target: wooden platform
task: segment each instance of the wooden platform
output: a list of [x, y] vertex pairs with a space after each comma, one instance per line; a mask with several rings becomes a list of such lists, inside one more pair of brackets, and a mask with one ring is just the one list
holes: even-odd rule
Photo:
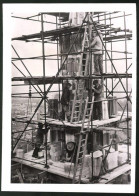
[[[55, 162], [51, 160], [48, 160], [48, 163], [50, 167], [48, 169], [43, 166], [45, 166], [45, 162], [44, 158], [37, 159], [32, 157], [32, 151], [29, 152], [24, 154], [24, 159], [14, 158], [12, 158], [12, 162], [13, 161], [17, 163], [20, 163], [24, 165], [28, 166], [32, 168], [37, 169], [41, 171], [47, 171], [47, 176], [51, 177], [49, 178], [55, 180], [56, 177], [57, 179], [58, 181], [59, 179], [59, 183], [72, 183], [73, 174], [71, 172], [70, 174], [64, 171], [64, 163], [60, 162]], [[116, 178], [127, 172], [131, 170], [131, 165], [129, 164], [125, 164], [121, 166], [113, 170], [113, 171], [106, 174], [102, 176], [98, 182], [98, 183], [102, 184], [106, 184], [109, 183]], [[81, 183], [88, 184], [90, 184], [91, 183], [89, 179], [87, 178], [82, 178]], [[30, 162], [31, 161], [33, 162]]]
[[[106, 120], [96, 120], [92, 121], [92, 127], [94, 128], [98, 128], [98, 127], [102, 129], [103, 127], [104, 126], [114, 123], [118, 122], [120, 120], [121, 116], [121, 115], [117, 116], [115, 118], [111, 118]], [[47, 118], [47, 123], [51, 125], [59, 125], [63, 126], [63, 124], [60, 120], [49, 118]], [[70, 127], [76, 127], [74, 128], [78, 127], [78, 128], [82, 127], [82, 123], [80, 122], [78, 123], [74, 122], [76, 123], [72, 123], [65, 121], [63, 121], [65, 126]], [[122, 119], [122, 121], [126, 121], [127, 117], [125, 114]], [[85, 129], [87, 127], [87, 123], [85, 123], [84, 125]], [[91, 128], [91, 125], [90, 126]]]
[[[30, 85], [30, 83], [34, 85], [36, 84], [37, 85], [44, 84], [44, 80], [45, 80], [45, 84], [50, 84], [54, 79], [54, 84], [60, 83], [58, 84], [62, 83], [63, 80], [68, 80], [66, 79], [72, 80], [76, 80], [83, 79], [88, 80], [90, 78], [94, 79], [98, 79], [103, 77], [104, 79], [107, 78], [115, 78], [119, 79], [119, 77], [122, 78], [126, 78], [127, 76], [127, 74], [123, 73], [115, 74], [114, 72], [113, 74], [109, 73], [105, 73], [101, 75], [100, 74], [96, 75], [92, 74], [92, 76], [69, 76], [71, 75], [63, 76], [57, 76], [59, 77], [51, 76], [47, 76], [44, 78], [45, 77], [35, 76], [33, 78], [28, 76], [29, 77], [14, 77], [13, 76], [12, 81], [25, 81], [23, 82], [27, 85]], [[128, 78], [132, 78], [132, 74], [130, 72], [128, 75]]]
[[[77, 33], [79, 30], [80, 28], [80, 33], [81, 33], [85, 30], [79, 25], [75, 25], [77, 26], [71, 26], [70, 28], [70, 26], [58, 29], [51, 30], [47, 31], [44, 31], [43, 34], [44, 38], [45, 38], [52, 40], [57, 40], [55, 39], [59, 36], [68, 34], [73, 32]], [[16, 37], [12, 38], [12, 41], [16, 40], [25, 41], [31, 41], [33, 38], [33, 41], [36, 37], [37, 38], [41, 39], [42, 33], [41, 32], [33, 34], [32, 34], [20, 36], [21, 37]], [[116, 39], [122, 39], [126, 37], [126, 38], [131, 39], [133, 34], [129, 33], [128, 34], [127, 33], [125, 37], [125, 34], [120, 35], [110, 36], [104, 37], [104, 41], [108, 41]], [[109, 25], [99, 24], [99, 27], [103, 27], [102, 26], [106, 28], [106, 29], [109, 28]]]
[[107, 184], [111, 182], [118, 177], [129, 171], [131, 171], [131, 165], [129, 164], [125, 164], [117, 168], [111, 172], [104, 175], [100, 178], [99, 183], [100, 184]]
[[[73, 173], [68, 174], [70, 173], [64, 171], [64, 163], [60, 162], [55, 162], [51, 160], [48, 160], [49, 168], [45, 168], [45, 162], [44, 158], [37, 159], [32, 157], [33, 150], [29, 152], [24, 154], [24, 159], [18, 158], [12, 158], [12, 161], [14, 161], [18, 163], [20, 163], [27, 166], [34, 168], [39, 170], [46, 171], [51, 175], [51, 178], [56, 178], [53, 176], [60, 176], [60, 181], [64, 183], [72, 183], [73, 175]], [[89, 179], [82, 178], [82, 183], [89, 183]]]
[[[97, 130], [101, 130], [106, 129], [109, 131], [113, 130], [118, 131], [122, 130], [119, 128], [120, 129], [112, 127], [113, 122], [114, 123], [116, 123], [121, 119], [121, 115], [119, 115], [117, 116], [116, 117], [105, 120], [96, 120], [92, 121], [92, 127]], [[57, 119], [49, 118], [47, 116], [46, 120], [48, 124], [54, 126], [58, 126], [70, 128], [80, 128], [82, 127], [82, 123], [81, 122], [77, 123], [78, 122], [72, 123], [65, 121], [63, 121], [63, 122]], [[24, 116], [22, 119], [20, 116], [20, 119], [16, 118], [12, 118], [12, 121], [25, 123], [29, 123], [27, 122], [31, 119], [27, 118], [25, 120]], [[42, 117], [41, 120], [33, 120], [30, 122], [37, 125], [39, 123], [37, 122], [42, 122], [43, 124], [44, 120]], [[127, 120], [127, 115], [123, 115], [121, 122], [123, 122]], [[87, 123], [85, 123], [84, 125], [85, 129], [87, 127]], [[129, 115], [129, 119], [131, 120], [131, 115]], [[105, 127], [107, 126], [109, 125], [109, 127]], [[91, 125], [90, 126], [91, 128]]]

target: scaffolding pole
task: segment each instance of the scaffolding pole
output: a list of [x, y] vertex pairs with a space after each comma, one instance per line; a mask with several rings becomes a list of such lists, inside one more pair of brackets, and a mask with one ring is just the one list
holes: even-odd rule
[[[118, 73], [111, 59], [110, 58], [110, 56], [108, 52], [107, 53], [107, 49], [106, 49], [104, 44], [99, 34], [98, 34], [101, 41], [104, 47], [109, 58], [115, 71], [117, 75], [124, 90], [128, 97], [128, 93], [127, 95], [126, 90], [124, 86]], [[98, 31], [95, 25], [95, 22], [94, 25], [96, 32]], [[130, 97], [129, 100], [131, 103]], [[92, 20], [92, 22], [93, 22], [93, 21]]]
[[[91, 25], [93, 24], [96, 32], [98, 29], [102, 29], [105, 33], [105, 40], [104, 38], [105, 43], [105, 45], [101, 39], [103, 45], [105, 49], [105, 69], [106, 73], [107, 71], [108, 66], [107, 61], [111, 61], [111, 70], [112, 74], [103, 77], [106, 78], [106, 99], [111, 94], [115, 93], [114, 89], [115, 89], [120, 82], [126, 94], [127, 101], [123, 109], [121, 106], [123, 110], [119, 123], [121, 122], [124, 113], [126, 108], [127, 114], [127, 121], [126, 119], [127, 125], [127, 146], [128, 162], [129, 160], [129, 116], [128, 112], [129, 112], [128, 102], [129, 100], [131, 104], [132, 103], [130, 97], [131, 97], [132, 89], [129, 95], [128, 94], [129, 90], [128, 81], [129, 76], [128, 71], [132, 64], [128, 67], [128, 59], [132, 59], [133, 58], [128, 58], [127, 54], [133, 54], [128, 52], [127, 51], [127, 40], [128, 40], [130, 36], [127, 32], [128, 32], [126, 28], [126, 16], [132, 15], [130, 14], [125, 14], [125, 11], [122, 16], [118, 16], [112, 17], [111, 15], [119, 12], [107, 12], [109, 13], [99, 14], [97, 16], [98, 18], [98, 22], [103, 21], [105, 21], [105, 26], [103, 29], [103, 25], [99, 25], [92, 21], [92, 23], [89, 21], [90, 17], [90, 13], [86, 14], [85, 18], [88, 16], [88, 20], [89, 44], [89, 72], [90, 72], [88, 77], [77, 77], [83, 79], [88, 79], [89, 81], [90, 92], [89, 96], [90, 100], [92, 96], [92, 80], [95, 78], [101, 78], [104, 76], [102, 75], [97, 77], [92, 75], [92, 61], [91, 38]], [[42, 92], [42, 91], [38, 85], [37, 85], [40, 90], [40, 93], [36, 88], [35, 90], [40, 94], [42, 98], [35, 111], [25, 127], [20, 136], [17, 140], [17, 141], [14, 147], [12, 142], [13, 150], [14, 150], [17, 144], [21, 138], [24, 132], [29, 130], [26, 130], [28, 126], [31, 122], [35, 114], [42, 103], [44, 100], [44, 111], [45, 131], [46, 129], [46, 115], [46, 102], [47, 98], [46, 96], [50, 91], [51, 88], [63, 67], [67, 59], [69, 54], [73, 54], [70, 52], [83, 26], [85, 19], [83, 21], [82, 25], [79, 28], [76, 36], [68, 52], [64, 60], [61, 64], [62, 64], [60, 68], [59, 65], [59, 55], [58, 46], [59, 42], [58, 39], [58, 35], [56, 40], [57, 48], [57, 54], [55, 55], [45, 55], [45, 43], [48, 43], [45, 39], [46, 32], [44, 32], [44, 23], [51, 23], [51, 22], [44, 21], [43, 16], [46, 13], [40, 13], [40, 14], [25, 18], [19, 17], [15, 17], [18, 18], [41, 22], [41, 39], [40, 39], [42, 46], [42, 56], [36, 57], [24, 58], [20, 58], [19, 56], [15, 50], [14, 50], [17, 55], [19, 58], [14, 58], [12, 59], [12, 63], [24, 77], [26, 77], [23, 73], [13, 62], [14, 61], [19, 60], [24, 64], [21, 60], [31, 60], [36, 59], [43, 60], [43, 86], [44, 92]], [[120, 18], [121, 17], [125, 18], [124, 19], [124, 30], [120, 30], [125, 32], [125, 34], [118, 37], [119, 38], [123, 38], [123, 40], [116, 40], [119, 41], [124, 41], [125, 47], [125, 51], [123, 52], [117, 51], [113, 51], [113, 47], [112, 42], [113, 44], [114, 40], [110, 41], [110, 39], [114, 39], [117, 37], [111, 37], [112, 33], [113, 33], [113, 29], [110, 27], [114, 24], [112, 24], [112, 19], [116, 18]], [[52, 81], [47, 90], [46, 91], [45, 77], [46, 71], [45, 64], [45, 60], [54, 60], [56, 59], [47, 59], [45, 58], [49, 56], [57, 56], [57, 59], [56, 57], [58, 69], [57, 75], [52, 78]], [[117, 71], [112, 61], [114, 60], [125, 60], [126, 68], [125, 76], [126, 80], [126, 89], [122, 81], [122, 77]], [[113, 59], [113, 52], [121, 53], [125, 53], [125, 58], [123, 58]], [[108, 78], [111, 78], [112, 83], [112, 87], [111, 91], [109, 91], [107, 81]], [[57, 19], [57, 15], [56, 18], [56, 23], [52, 24], [56, 24], [56, 30], [58, 26], [58, 24], [61, 28], [60, 12], [59, 14], [59, 19], [60, 23], [59, 25]], [[115, 86], [114, 87], [113, 80], [114, 77], [118, 77], [119, 80]], [[47, 133], [46, 136], [46, 162], [45, 166], [47, 167]], [[109, 39], [111, 49], [107, 51], [106, 47], [108, 42], [107, 40]], [[41, 16], [41, 21], [38, 20], [30, 19], [37, 16]], [[93, 178], [93, 147], [92, 149], [92, 180]], [[111, 28], [110, 29], [106, 29], [107, 24], [106, 21], [109, 20], [110, 25], [107, 25]], [[93, 137], [93, 130], [92, 119], [91, 117], [91, 121], [92, 139]], [[60, 82], [58, 85], [59, 99], [60, 101]], [[33, 77], [25, 66], [24, 65], [25, 68], [31, 76], [32, 80], [34, 78]], [[26, 41], [36, 41], [34, 40], [26, 40], [24, 35], [23, 37], [25, 42]], [[109, 32], [110, 36], [110, 37], [107, 37], [107, 32]], [[103, 16], [105, 17], [102, 20], [99, 18]], [[116, 74], [113, 74], [113, 69], [115, 70]], [[75, 77], [71, 77], [71, 79], [78, 79]], [[106, 18], [106, 15], [109, 15], [109, 18]], [[118, 99], [123, 99], [123, 97], [121, 98], [115, 98]], [[109, 59], [106, 59], [108, 55]], [[35, 86], [31, 83], [33, 87]], [[21, 93], [21, 94], [25, 94], [26, 93]], [[109, 54], [108, 52], [110, 52], [110, 56]], [[64, 78], [62, 78], [63, 82]], [[19, 84], [19, 86], [21, 85], [23, 84]], [[13, 137], [12, 135], [12, 139], [13, 141]], [[67, 78], [64, 79], [68, 79], [68, 76]], [[25, 95], [24, 98], [26, 98]], [[21, 97], [23, 96], [18, 96]], [[34, 98], [36, 97], [31, 97]]]
[[[127, 70], [128, 70], [127, 55], [126, 50], [127, 52], [127, 45], [126, 34], [126, 30], [125, 32], [125, 53], [126, 63], [125, 61], [126, 66], [126, 89], [128, 93], [128, 75], [127, 77], [128, 71]], [[127, 98], [127, 134], [128, 144], [129, 142], [129, 129], [128, 128], [129, 128], [128, 113], [129, 108], [128, 107], [128, 96]], [[126, 29], [126, 17], [125, 16], [126, 16], [124, 11], [124, 28]], [[127, 145], [127, 152], [128, 154], [127, 153], [128, 160], [129, 162], [129, 145]]]
[[43, 35], [44, 30], [43, 21], [44, 23], [43, 19], [43, 15], [41, 12], [41, 31], [42, 45], [42, 49], [43, 63], [43, 74], [44, 88], [44, 111], [45, 117], [44, 115], [45, 127], [45, 147], [46, 153], [45, 151], [46, 155], [46, 159], [45, 162], [46, 160], [45, 167], [48, 168], [50, 167], [47, 165], [47, 131], [46, 116], [46, 92], [45, 81], [44, 77], [45, 79], [45, 50], [44, 37], [44, 33]]

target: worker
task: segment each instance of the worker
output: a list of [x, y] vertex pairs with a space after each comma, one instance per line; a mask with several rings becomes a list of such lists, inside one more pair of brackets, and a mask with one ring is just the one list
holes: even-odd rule
[[66, 82], [64, 85], [63, 92], [61, 97], [62, 111], [62, 119], [68, 121], [70, 121], [70, 116], [69, 105], [71, 93], [70, 89], [71, 85], [69, 82]]
[[102, 100], [101, 102], [102, 98], [102, 84], [99, 83], [99, 80], [94, 80], [93, 82], [93, 86], [92, 90], [94, 93], [94, 102], [95, 100], [93, 107], [93, 120], [99, 120], [97, 119], [101, 120], [102, 118]]
[[35, 148], [33, 152], [32, 157], [38, 158], [38, 152], [40, 151], [40, 147], [43, 143], [43, 137], [45, 133], [46, 135], [49, 129], [49, 127], [47, 123], [45, 127], [47, 128], [45, 129], [43, 129], [43, 124], [39, 122], [38, 125], [37, 134], [36, 135]]
[[102, 52], [103, 47], [102, 40], [103, 42], [103, 37], [100, 30], [96, 31], [98, 32], [93, 32], [93, 36], [94, 38], [91, 44], [91, 48], [95, 51], [93, 51], [94, 57], [94, 74], [103, 74], [103, 50]]

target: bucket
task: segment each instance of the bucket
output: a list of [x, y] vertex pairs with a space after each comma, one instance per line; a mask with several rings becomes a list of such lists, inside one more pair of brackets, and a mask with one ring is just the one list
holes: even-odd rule
[[93, 176], [97, 176], [95, 177], [99, 176], [101, 169], [102, 159], [102, 155], [103, 155], [101, 151], [98, 150], [98, 151], [93, 152]]
[[24, 156], [24, 150], [22, 149], [17, 149], [16, 152], [16, 157], [23, 158]]

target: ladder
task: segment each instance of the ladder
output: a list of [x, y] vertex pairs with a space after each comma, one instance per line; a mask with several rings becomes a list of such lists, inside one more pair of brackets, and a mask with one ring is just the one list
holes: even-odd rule
[[89, 58], [89, 56], [87, 52], [85, 52], [85, 46], [89, 47], [89, 43], [87, 30], [87, 26], [85, 26], [84, 35], [83, 41], [82, 44], [82, 52], [80, 57], [79, 68], [79, 75], [86, 75], [87, 73], [87, 66]]
[[80, 121], [82, 106], [84, 98], [84, 90], [85, 92], [84, 87], [84, 81], [77, 81], [75, 88], [75, 92], [73, 101], [72, 110], [71, 117], [71, 121], [70, 121], [71, 123], [75, 122], [79, 122]]
[[77, 152], [75, 165], [74, 170], [73, 178], [72, 183], [75, 184], [80, 184], [81, 180], [82, 173], [84, 161], [85, 153], [86, 155], [87, 144], [88, 136], [90, 129], [91, 115], [92, 117], [93, 105], [94, 97], [93, 95], [91, 103], [90, 101], [89, 103], [89, 98], [87, 97], [85, 105], [85, 109], [84, 111], [82, 125], [79, 137], [78, 149]]
[[[80, 120], [81, 115], [82, 111], [82, 106], [84, 102], [85, 85], [85, 81], [83, 80], [78, 80], [75, 87], [75, 91], [72, 107], [71, 117], [71, 121], [70, 121], [71, 123], [75, 122], [79, 122]], [[87, 26], [85, 26], [84, 36], [82, 44], [82, 51], [80, 59], [79, 68], [79, 75], [87, 75], [87, 68], [89, 57], [89, 55], [83, 51], [85, 51], [85, 45], [87, 45], [88, 47], [89, 44], [87, 30]]]

